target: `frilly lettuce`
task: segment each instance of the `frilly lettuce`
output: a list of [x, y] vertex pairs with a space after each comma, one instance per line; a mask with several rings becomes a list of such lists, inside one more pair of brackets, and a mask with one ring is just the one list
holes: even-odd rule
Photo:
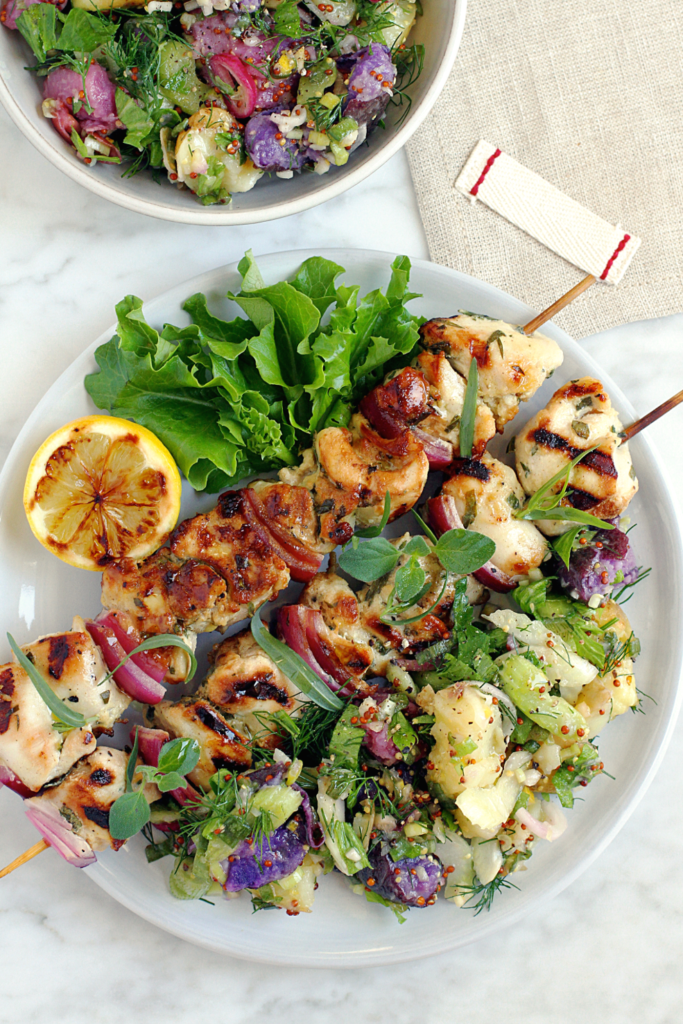
[[387, 292], [376, 289], [359, 300], [359, 287], [335, 284], [344, 268], [319, 256], [306, 260], [292, 280], [266, 285], [250, 251], [238, 265], [243, 284], [238, 295], [229, 295], [245, 314], [227, 322], [210, 313], [204, 294], [193, 295], [183, 304], [193, 323], [185, 328], [166, 324], [160, 332], [146, 322], [140, 299], [129, 295], [117, 305], [117, 334], [95, 352], [100, 371], [85, 377], [85, 387], [97, 406], [146, 426], [162, 440], [195, 490], [215, 492], [246, 477], [298, 462], [300, 450], [310, 445], [312, 434], [326, 426], [347, 424], [357, 402], [389, 370], [408, 364], [417, 346], [419, 320], [404, 307], [414, 295], [407, 290], [411, 263], [405, 255], [395, 258]]

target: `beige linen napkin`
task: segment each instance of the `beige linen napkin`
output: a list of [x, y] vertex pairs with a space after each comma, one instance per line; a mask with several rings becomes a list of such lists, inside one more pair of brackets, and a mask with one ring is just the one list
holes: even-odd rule
[[612, 225], [620, 225], [643, 240], [620, 284], [596, 284], [555, 318], [559, 325], [579, 338], [624, 322], [670, 314], [683, 310], [683, 0], [469, 0], [465, 33], [452, 74], [432, 112], [408, 145], [408, 155], [432, 259], [498, 286], [540, 311], [585, 275], [480, 202], [473, 206], [454, 185], [476, 143], [484, 138]]

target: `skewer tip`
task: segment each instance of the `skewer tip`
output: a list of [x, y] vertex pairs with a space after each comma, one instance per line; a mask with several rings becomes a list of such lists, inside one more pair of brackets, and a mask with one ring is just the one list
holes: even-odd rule
[[24, 852], [7, 866], [0, 870], [0, 878], [4, 877], [41, 853], [51, 846], [44, 838], [38, 842]]

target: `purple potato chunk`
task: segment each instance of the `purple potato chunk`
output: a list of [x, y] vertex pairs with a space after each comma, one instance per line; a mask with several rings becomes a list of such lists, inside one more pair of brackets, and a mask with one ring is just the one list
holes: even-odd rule
[[356, 59], [348, 79], [348, 94], [343, 105], [343, 115], [354, 118], [359, 125], [374, 125], [384, 112], [391, 97], [396, 78], [396, 68], [391, 59], [391, 53], [388, 47], [374, 42], [370, 47], [360, 50], [354, 55]]
[[374, 879], [371, 891], [390, 901], [404, 904], [411, 907], [423, 907], [435, 895], [442, 880], [443, 867], [439, 859], [433, 854], [411, 858], [405, 858], [395, 861], [391, 858], [389, 842], [381, 841], [367, 854], [372, 867], [363, 869], [353, 876], [367, 886], [368, 879]]
[[381, 725], [381, 729], [375, 731], [370, 727], [375, 723], [369, 723], [365, 730], [365, 735], [363, 739], [363, 744], [375, 758], [383, 764], [390, 766], [395, 764], [399, 758], [399, 752], [398, 748], [388, 734], [389, 722], [385, 720]]
[[617, 574], [621, 572], [621, 583], [626, 584], [633, 583], [637, 578], [639, 569], [627, 535], [616, 527], [612, 530], [597, 530], [588, 543], [571, 554], [569, 567], [558, 557], [554, 555], [554, 567], [560, 584], [569, 594], [571, 598], [587, 603], [594, 596], [606, 597], [612, 592]]
[[276, 171], [301, 170], [304, 162], [304, 155], [294, 141], [284, 139], [278, 125], [272, 121], [268, 113], [252, 116], [247, 123], [245, 133], [245, 147], [255, 166], [265, 171]]
[[[115, 86], [111, 81], [104, 67], [95, 62], [90, 64], [85, 79], [85, 91], [90, 108], [83, 102], [75, 115], [82, 127], [82, 135], [89, 133], [108, 133], [119, 125], [115, 100]], [[43, 89], [44, 99], [52, 99], [64, 102], [71, 101], [69, 105], [73, 111], [74, 101], [78, 100], [83, 89], [83, 79], [80, 73], [66, 67], [60, 67], [47, 74]]]
[[226, 880], [223, 887], [227, 892], [236, 892], [246, 889], [256, 889], [291, 875], [302, 862], [305, 856], [306, 850], [294, 831], [283, 825], [271, 833], [269, 837], [250, 844], [245, 840], [239, 844], [232, 855], [221, 862], [221, 866], [226, 873]]
[[314, 849], [318, 849], [324, 844], [324, 835], [322, 829], [315, 816], [308, 793], [294, 782], [291, 787], [302, 796], [302, 802], [293, 820], [297, 821], [296, 834], [302, 844], [307, 845]]

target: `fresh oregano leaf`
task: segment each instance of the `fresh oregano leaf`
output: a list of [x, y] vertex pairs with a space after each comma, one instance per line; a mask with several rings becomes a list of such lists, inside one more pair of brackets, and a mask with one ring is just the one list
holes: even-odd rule
[[398, 568], [395, 577], [395, 592], [399, 602], [405, 604], [414, 600], [425, 584], [425, 572], [419, 564], [416, 555], [412, 555], [408, 562]]
[[366, 541], [356, 547], [344, 548], [339, 557], [339, 564], [341, 568], [355, 578], [366, 583], [372, 582], [384, 576], [394, 568], [401, 554], [386, 538], [378, 537]]
[[495, 554], [495, 542], [488, 537], [471, 530], [459, 529], [452, 529], [443, 534], [436, 543], [434, 552], [445, 569], [455, 574], [462, 575], [470, 574], [483, 566]]
[[420, 556], [425, 556], [430, 554], [431, 549], [425, 538], [419, 535], [415, 535], [410, 539], [402, 549], [403, 553], [414, 554]]
[[127, 792], [118, 798], [112, 805], [109, 815], [109, 830], [112, 838], [119, 840], [127, 840], [139, 832], [150, 820], [150, 809], [143, 788], [135, 791]]
[[[165, 773], [175, 772], [182, 776], [186, 775], [194, 769], [199, 761], [200, 753], [199, 745], [196, 740], [185, 737], [172, 740], [164, 744], [161, 750], [158, 763], [158, 770]], [[181, 781], [180, 785], [185, 784]]]

